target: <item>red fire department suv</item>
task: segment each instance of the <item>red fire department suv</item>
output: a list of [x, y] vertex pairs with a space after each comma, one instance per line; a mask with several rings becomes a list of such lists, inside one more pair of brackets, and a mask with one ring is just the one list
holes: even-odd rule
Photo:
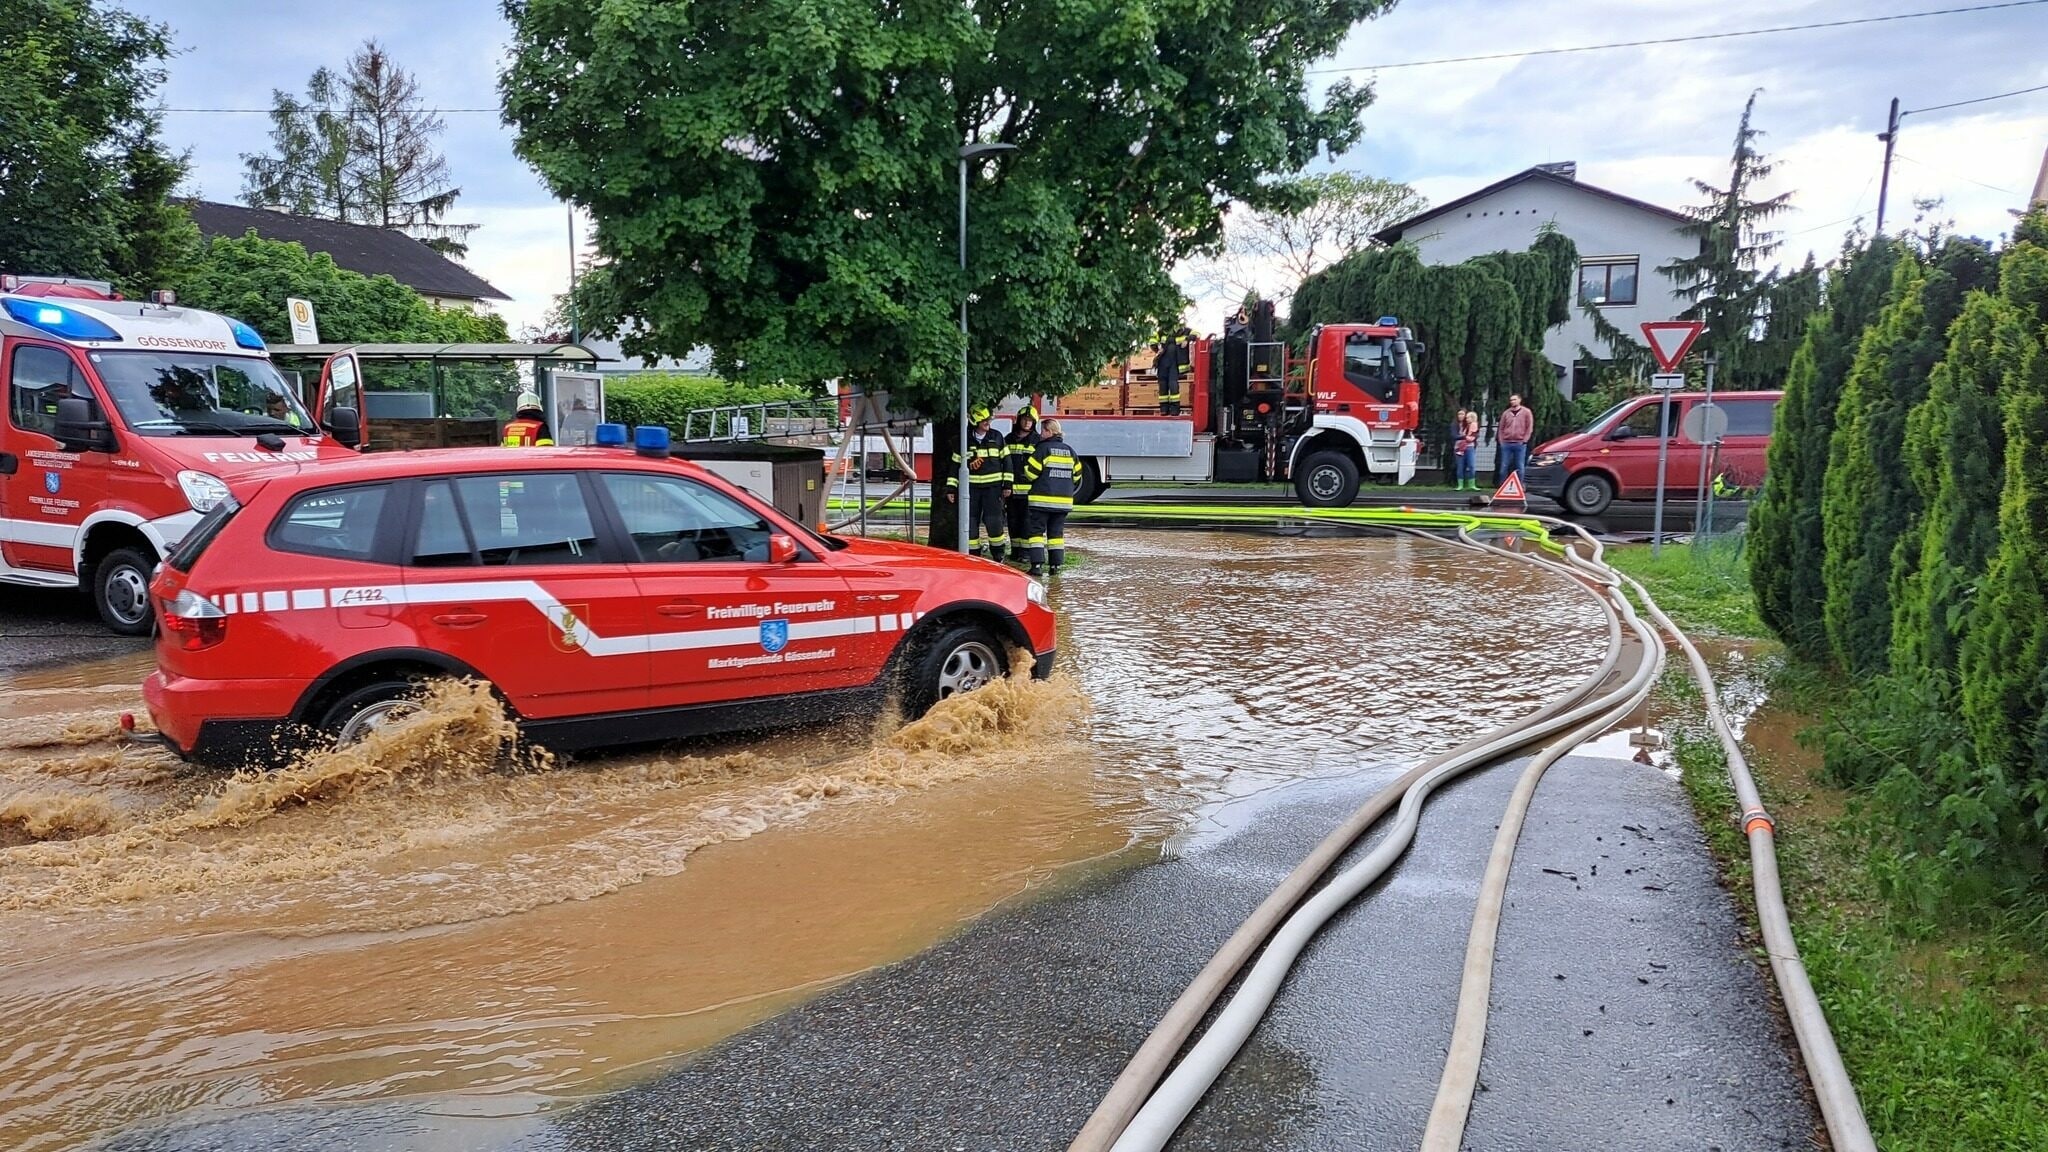
[[153, 568], [243, 472], [280, 462], [350, 457], [355, 454], [318, 430], [269, 361], [262, 338], [246, 324], [212, 313], [165, 304], [119, 300], [106, 283], [0, 278], [0, 527], [0, 585], [86, 586], [106, 625], [123, 634], [145, 635], [152, 626], [147, 584]]
[[429, 450], [271, 468], [243, 476], [173, 551], [150, 588], [159, 609], [158, 669], [144, 684], [148, 709], [162, 735], [181, 755], [213, 763], [272, 760], [285, 733], [346, 744], [408, 709], [426, 679], [470, 675], [490, 682], [533, 740], [559, 750], [654, 740], [829, 716], [871, 706], [893, 688], [909, 715], [1005, 674], [1012, 645], [1035, 653], [1035, 674], [1049, 674], [1055, 623], [1039, 583], [994, 563], [921, 547], [818, 535], [654, 443], [647, 452], [615, 447]]

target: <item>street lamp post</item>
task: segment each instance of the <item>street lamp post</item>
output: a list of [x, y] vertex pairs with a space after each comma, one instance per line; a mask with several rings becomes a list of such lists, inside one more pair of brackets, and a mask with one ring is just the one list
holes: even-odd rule
[[959, 428], [958, 453], [960, 460], [957, 478], [958, 489], [955, 497], [958, 549], [963, 555], [968, 552], [970, 535], [969, 512], [971, 505], [968, 442], [969, 420], [968, 341], [968, 301], [972, 294], [967, 285], [967, 197], [969, 161], [988, 154], [1016, 150], [1016, 145], [997, 143], [972, 143], [961, 148], [959, 154], [959, 263], [963, 276], [963, 292], [960, 303], [960, 330], [962, 338], [962, 356], [958, 410]]

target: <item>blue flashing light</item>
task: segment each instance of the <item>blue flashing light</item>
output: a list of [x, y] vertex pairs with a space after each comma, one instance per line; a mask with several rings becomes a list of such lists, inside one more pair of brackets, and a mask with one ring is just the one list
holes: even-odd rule
[[599, 446], [612, 447], [623, 447], [627, 442], [627, 426], [614, 422], [597, 425], [594, 431], [594, 443]]
[[41, 301], [18, 298], [4, 300], [5, 312], [16, 321], [66, 339], [88, 341], [114, 341], [120, 339], [119, 333], [102, 321], [67, 308]]
[[250, 326], [234, 318], [227, 318], [237, 344], [242, 348], [260, 351], [266, 350], [266, 345], [259, 333]]
[[636, 450], [641, 454], [653, 456], [667, 456], [670, 448], [670, 432], [665, 426], [639, 426], [634, 429], [634, 442]]
[[1398, 318], [1394, 316], [1389, 315], [1380, 317], [1377, 323], [1381, 326], [1395, 327], [1399, 326]]

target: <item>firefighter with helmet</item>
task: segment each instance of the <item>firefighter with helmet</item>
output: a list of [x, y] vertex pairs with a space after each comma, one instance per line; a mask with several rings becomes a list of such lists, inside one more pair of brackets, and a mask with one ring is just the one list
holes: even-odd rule
[[1024, 474], [1026, 464], [1032, 458], [1039, 440], [1037, 412], [1028, 404], [1019, 409], [1014, 418], [1011, 429], [1005, 439], [1008, 450], [1008, 465], [1011, 476], [1011, 492], [1007, 502], [1007, 530], [1015, 543], [1014, 552], [1016, 559], [1023, 560], [1025, 542], [1029, 536], [1028, 501], [1029, 481]]
[[[973, 555], [984, 555], [981, 535], [986, 534], [986, 555], [1000, 563], [1008, 552], [1010, 537], [1005, 521], [1005, 504], [1012, 491], [1008, 444], [1002, 434], [994, 430], [989, 408], [976, 407], [970, 415], [972, 429], [965, 446], [970, 491], [967, 507], [961, 511], [968, 519], [968, 535]], [[956, 450], [947, 476], [948, 502], [957, 504], [958, 474], [962, 457]]]
[[503, 444], [507, 447], [553, 446], [554, 442], [545, 420], [545, 412], [540, 396], [530, 391], [519, 394], [515, 407], [515, 418], [505, 425]]
[[1063, 567], [1065, 549], [1064, 526], [1073, 505], [1082, 465], [1061, 437], [1061, 430], [1057, 419], [1048, 418], [1041, 424], [1041, 438], [1025, 467], [1025, 475], [1029, 483], [1028, 497], [1029, 535], [1027, 542], [1031, 576], [1043, 576], [1049, 555], [1051, 569]]

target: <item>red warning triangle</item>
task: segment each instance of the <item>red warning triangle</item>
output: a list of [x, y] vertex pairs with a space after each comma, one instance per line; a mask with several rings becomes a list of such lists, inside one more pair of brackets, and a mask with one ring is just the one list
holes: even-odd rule
[[1493, 501], [1512, 501], [1526, 503], [1526, 493], [1519, 472], [1510, 472], [1505, 480], [1501, 483], [1492, 497]]

